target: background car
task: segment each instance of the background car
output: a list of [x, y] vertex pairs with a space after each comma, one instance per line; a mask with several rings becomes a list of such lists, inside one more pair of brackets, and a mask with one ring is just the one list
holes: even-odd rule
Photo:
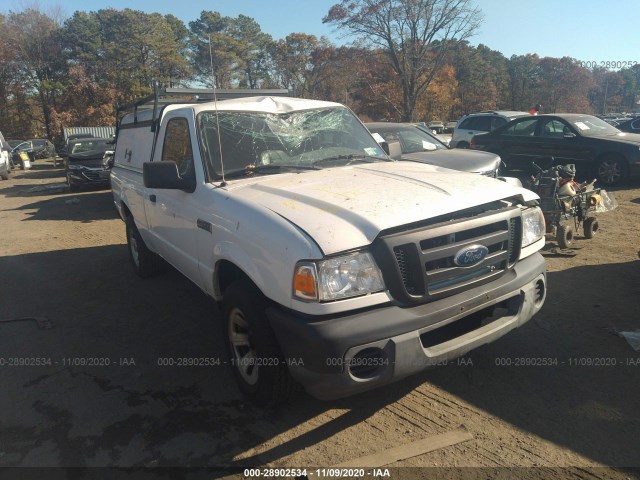
[[640, 134], [640, 117], [635, 117], [619, 122], [616, 126], [619, 130], [630, 133]]
[[530, 170], [533, 160], [542, 157], [553, 157], [556, 164], [574, 163], [579, 177], [589, 180], [595, 177], [603, 185], [617, 185], [632, 175], [640, 175], [640, 135], [622, 132], [601, 119], [591, 115], [573, 114], [556, 114], [552, 115], [541, 115], [518, 118], [491, 132], [473, 137], [471, 144], [472, 148], [494, 153], [500, 156], [508, 168]]
[[453, 150], [449, 148], [434, 135], [412, 124], [378, 122], [365, 124], [370, 132], [379, 134], [388, 144], [399, 143], [401, 151], [400, 156], [393, 156], [397, 159], [421, 162], [461, 171], [476, 173], [492, 177], [497, 177], [499, 173], [500, 159], [497, 155], [471, 151]]
[[447, 123], [446, 121], [445, 127], [443, 133], [452, 134], [458, 122], [456, 121], [448, 121]]
[[109, 172], [103, 167], [103, 160], [106, 152], [113, 149], [113, 140], [109, 138], [79, 138], [68, 144], [67, 151], [62, 154], [65, 159], [65, 170], [69, 191], [76, 191], [79, 187], [91, 185], [105, 187], [109, 185]]
[[52, 142], [47, 139], [30, 139], [35, 159], [41, 159], [53, 157], [57, 155], [55, 147]]
[[11, 148], [12, 149], [24, 142], [26, 141], [22, 139], [9, 139], [5, 141]]
[[429, 135], [429, 136], [433, 136], [439, 140], [442, 143], [449, 147], [451, 136], [449, 135], [436, 133], [422, 122], [423, 123], [418, 123], [412, 124]]
[[[14, 145], [10, 153], [11, 160], [14, 166], [18, 166], [19, 165], [22, 170], [24, 167], [22, 159], [21, 154], [26, 153], [30, 162], [35, 162], [35, 154], [32, 143], [29, 141], [24, 141], [12, 140], [8, 142], [12, 145]], [[19, 143], [16, 146], [16, 142], [21, 142]]]
[[488, 111], [470, 114], [461, 118], [454, 129], [450, 145], [453, 148], [469, 148], [471, 139], [477, 135], [489, 132], [499, 127], [516, 118], [530, 115], [526, 112], [520, 111]]
[[439, 134], [443, 133], [445, 126], [443, 122], [438, 120], [434, 120], [436, 121], [432, 121], [427, 124], [427, 127], [432, 130], [437, 134]]

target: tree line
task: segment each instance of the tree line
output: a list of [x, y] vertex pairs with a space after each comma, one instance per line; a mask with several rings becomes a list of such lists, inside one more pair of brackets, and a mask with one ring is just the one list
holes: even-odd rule
[[482, 21], [482, 13], [468, 0], [343, 0], [332, 7], [322, 20], [354, 38], [353, 44], [337, 46], [327, 38], [295, 32], [282, 39], [274, 39], [250, 16], [228, 17], [212, 11], [202, 11], [199, 18], [186, 24], [175, 16], [129, 9], [119, 10], [77, 11], [67, 19], [32, 8], [0, 15], [0, 130], [6, 138], [45, 137], [59, 141], [62, 127], [113, 125], [116, 106], [151, 93], [154, 81], [163, 86], [194, 86], [226, 88], [288, 88], [300, 97], [335, 101], [346, 104], [365, 120], [414, 121], [455, 120], [465, 113], [491, 109], [526, 110], [541, 103], [543, 112], [599, 113], [637, 110], [640, 97], [640, 63], [617, 71], [585, 65], [573, 58], [540, 57], [535, 54], [506, 56], [484, 45], [473, 46], [468, 42]]

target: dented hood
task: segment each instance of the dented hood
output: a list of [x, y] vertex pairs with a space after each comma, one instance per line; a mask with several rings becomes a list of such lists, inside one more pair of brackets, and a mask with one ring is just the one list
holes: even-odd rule
[[470, 173], [457, 172], [441, 167], [411, 162], [388, 162], [371, 164], [259, 177], [230, 183], [226, 188], [235, 195], [268, 208], [304, 230], [327, 255], [369, 245], [381, 231], [498, 200], [517, 197], [525, 201], [538, 198], [536, 194], [528, 190], [511, 186], [504, 182]]

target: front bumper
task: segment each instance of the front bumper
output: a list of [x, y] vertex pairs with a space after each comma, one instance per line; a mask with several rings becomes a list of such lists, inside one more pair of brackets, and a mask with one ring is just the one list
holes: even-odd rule
[[[389, 305], [336, 318], [310, 318], [274, 307], [268, 309], [267, 314], [288, 364], [292, 376], [314, 397], [326, 400], [343, 397], [393, 382], [428, 368], [461, 356], [473, 349], [497, 339], [528, 321], [544, 304], [546, 293], [546, 276], [544, 260], [538, 252], [517, 264], [497, 280], [452, 296], [410, 308]], [[479, 321], [484, 316], [491, 316], [491, 307], [500, 307], [501, 316], [492, 317], [488, 323]]]
[[70, 184], [77, 185], [108, 185], [110, 181], [110, 172], [101, 168], [90, 168], [86, 167], [81, 169], [69, 169], [67, 175]]

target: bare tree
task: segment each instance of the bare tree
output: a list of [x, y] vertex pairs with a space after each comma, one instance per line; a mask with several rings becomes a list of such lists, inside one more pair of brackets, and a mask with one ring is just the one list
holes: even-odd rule
[[401, 107], [405, 121], [413, 121], [417, 99], [427, 88], [444, 63], [448, 47], [453, 40], [465, 40], [474, 34], [482, 22], [482, 15], [479, 9], [473, 6], [471, 0], [343, 0], [330, 8], [328, 15], [324, 17], [323, 22], [332, 24], [376, 47], [383, 49], [387, 53], [391, 66], [401, 82], [403, 98]]

